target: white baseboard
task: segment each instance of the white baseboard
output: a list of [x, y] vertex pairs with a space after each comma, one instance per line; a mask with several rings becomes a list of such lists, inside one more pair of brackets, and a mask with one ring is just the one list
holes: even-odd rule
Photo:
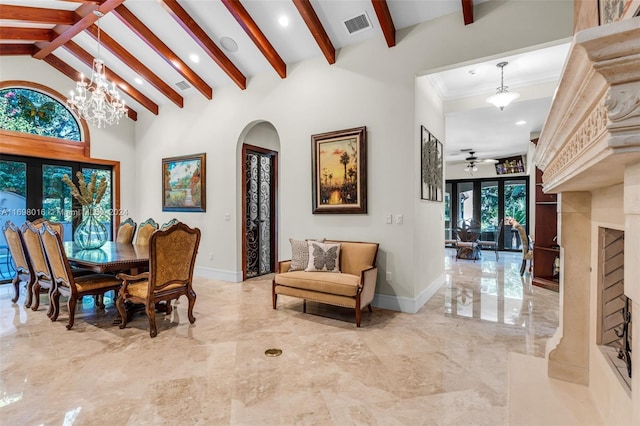
[[196, 266], [194, 270], [194, 276], [198, 277], [202, 277], [206, 278], [231, 282], [242, 282], [242, 271], [228, 271]]
[[416, 298], [412, 298], [400, 296], [394, 296], [382, 294], [375, 294], [372, 304], [375, 307], [408, 313], [417, 313], [439, 289], [445, 283], [445, 276], [444, 273], [440, 276], [424, 289]]

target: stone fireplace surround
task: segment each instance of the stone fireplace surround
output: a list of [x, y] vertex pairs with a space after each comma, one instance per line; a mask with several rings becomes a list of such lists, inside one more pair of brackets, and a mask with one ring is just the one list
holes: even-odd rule
[[[586, 385], [605, 424], [640, 424], [640, 17], [588, 29], [576, 33], [552, 106], [539, 139], [533, 161], [543, 172], [543, 187], [545, 192], [558, 193], [558, 234], [561, 247], [561, 260], [559, 328], [547, 345], [547, 368], [549, 377]], [[596, 344], [597, 293], [599, 268], [598, 261], [598, 236], [601, 226], [625, 231], [624, 260], [624, 294], [632, 300], [633, 317], [632, 360], [634, 369], [630, 393], [622, 384]]]

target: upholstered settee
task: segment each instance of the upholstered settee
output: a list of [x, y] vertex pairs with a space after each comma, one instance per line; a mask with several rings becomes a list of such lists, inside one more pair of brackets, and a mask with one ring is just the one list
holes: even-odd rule
[[377, 279], [377, 273], [376, 260], [379, 243], [339, 241], [324, 240], [325, 243], [340, 243], [339, 260], [339, 272], [320, 272], [300, 270], [290, 271], [291, 260], [279, 262], [278, 272], [273, 279], [272, 286], [272, 293], [273, 309], [277, 308], [277, 295], [285, 295], [304, 299], [303, 311], [306, 312], [306, 300], [355, 309], [356, 326], [360, 328], [361, 318], [361, 310], [367, 306], [371, 312], [371, 303], [374, 297]]

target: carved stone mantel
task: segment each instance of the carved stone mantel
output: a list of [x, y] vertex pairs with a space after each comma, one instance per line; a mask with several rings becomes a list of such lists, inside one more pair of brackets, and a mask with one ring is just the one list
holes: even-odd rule
[[[593, 350], [596, 346], [595, 332], [590, 330], [589, 315], [597, 310], [591, 291], [598, 266], [590, 263], [598, 243], [592, 240], [593, 229], [601, 226], [591, 220], [591, 192], [597, 189], [623, 184], [624, 201], [611, 208], [624, 212], [624, 294], [632, 300], [632, 322], [640, 325], [640, 196], [640, 17], [580, 31], [576, 34], [554, 100], [538, 141], [533, 161], [543, 172], [543, 188], [545, 192], [559, 193], [558, 218], [559, 241], [561, 249], [560, 306], [560, 328], [547, 345], [548, 374], [552, 377], [588, 385], [591, 379], [589, 358], [597, 355]], [[629, 416], [633, 424], [640, 424], [640, 327], [636, 325], [633, 329], [632, 363], [634, 367]]]
[[589, 29], [576, 34], [554, 101], [539, 139], [533, 161], [543, 172], [543, 184], [545, 192], [582, 191], [605, 187], [622, 182], [626, 165], [640, 161], [640, 17]]

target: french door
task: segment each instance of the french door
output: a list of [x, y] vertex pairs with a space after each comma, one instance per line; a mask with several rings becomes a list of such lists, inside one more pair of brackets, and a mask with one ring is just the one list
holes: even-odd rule
[[243, 187], [245, 192], [243, 207], [243, 228], [244, 242], [242, 254], [243, 260], [243, 279], [250, 278], [270, 273], [275, 271], [276, 249], [276, 214], [277, 152], [245, 144], [243, 145], [242, 164]]
[[[17, 226], [21, 226], [26, 220], [33, 221], [40, 218], [63, 223], [63, 238], [66, 242], [72, 239], [74, 229], [82, 221], [82, 207], [72, 196], [70, 188], [61, 180], [66, 173], [77, 185], [77, 172], [81, 172], [85, 180], [89, 182], [94, 172], [98, 178], [105, 177], [108, 185], [102, 201], [99, 206], [99, 218], [108, 230], [110, 237], [113, 226], [112, 191], [112, 167], [104, 165], [8, 155], [1, 155], [0, 160], [0, 205], [2, 225], [9, 219]], [[5, 244], [3, 235], [0, 241]]]
[[481, 224], [481, 240], [492, 241], [499, 235], [498, 246], [500, 250], [521, 250], [521, 244], [519, 235], [513, 227], [503, 225], [503, 220], [507, 217], [513, 217], [528, 230], [529, 208], [528, 176], [507, 178], [502, 177], [482, 179], [458, 180], [447, 181], [445, 186], [447, 195], [445, 199], [448, 222], [446, 222], [445, 239], [451, 239], [455, 228], [462, 222], [472, 220]]

